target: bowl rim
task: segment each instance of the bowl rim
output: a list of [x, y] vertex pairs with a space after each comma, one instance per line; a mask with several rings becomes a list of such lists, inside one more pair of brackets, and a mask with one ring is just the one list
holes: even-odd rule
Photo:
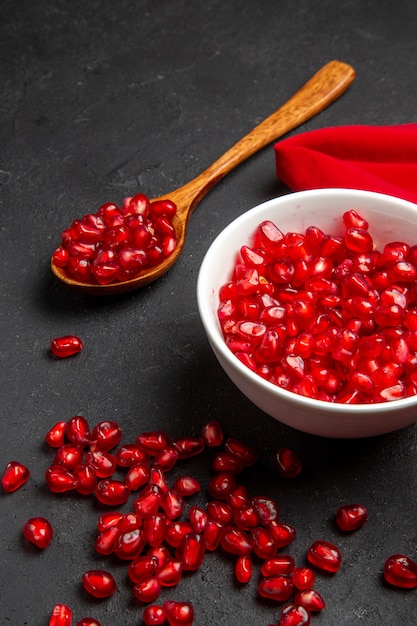
[[329, 402], [300, 395], [282, 388], [270, 382], [254, 372], [242, 363], [226, 345], [222, 335], [218, 321], [211, 313], [210, 294], [206, 286], [210, 272], [210, 260], [221, 247], [224, 240], [237, 225], [249, 219], [254, 214], [283, 203], [308, 197], [325, 196], [349, 197], [353, 199], [364, 198], [381, 202], [382, 201], [409, 209], [417, 215], [417, 205], [401, 198], [377, 192], [346, 188], [322, 188], [288, 193], [271, 199], [257, 205], [247, 210], [232, 221], [217, 235], [210, 245], [205, 254], [199, 270], [197, 281], [197, 304], [200, 317], [209, 341], [217, 352], [237, 370], [241, 377], [248, 379], [251, 383], [259, 387], [268, 394], [272, 394], [286, 402], [297, 403], [300, 408], [328, 413], [338, 412], [342, 414], [363, 414], [364, 410], [370, 414], [392, 412], [404, 409], [417, 404], [417, 395], [387, 402], [381, 402], [370, 404], [349, 404]]

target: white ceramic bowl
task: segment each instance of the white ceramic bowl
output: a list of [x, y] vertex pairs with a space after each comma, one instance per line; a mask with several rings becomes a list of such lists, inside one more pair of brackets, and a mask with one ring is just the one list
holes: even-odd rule
[[311, 399], [283, 389], [269, 382], [253, 372], [239, 361], [224, 342], [217, 316], [219, 288], [229, 280], [237, 253], [242, 245], [249, 244], [258, 224], [267, 219], [273, 221], [282, 232], [303, 231], [309, 226], [314, 225], [329, 233], [342, 234], [342, 213], [353, 208], [370, 222], [370, 231], [378, 248], [388, 242], [401, 240], [413, 245], [417, 242], [417, 205], [391, 196], [357, 190], [339, 189], [323, 189], [289, 194], [266, 202], [248, 211], [235, 220], [220, 233], [208, 250], [202, 263], [198, 277], [197, 294], [199, 313], [210, 344], [220, 364], [226, 373], [243, 394], [268, 415], [298, 430], [321, 436], [336, 438], [357, 438], [373, 436], [394, 431], [417, 422], [417, 396], [384, 403], [355, 405], [348, 405]]

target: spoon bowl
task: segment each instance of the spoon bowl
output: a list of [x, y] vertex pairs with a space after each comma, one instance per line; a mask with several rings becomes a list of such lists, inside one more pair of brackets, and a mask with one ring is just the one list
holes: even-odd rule
[[298, 91], [284, 104], [247, 134], [198, 176], [179, 188], [154, 200], [169, 199], [177, 205], [177, 213], [173, 221], [176, 233], [177, 243], [176, 249], [158, 265], [144, 268], [138, 276], [122, 282], [115, 282], [104, 285], [78, 281], [68, 276], [64, 269], [59, 267], [51, 260], [51, 268], [55, 276], [69, 287], [94, 295], [105, 295], [118, 294], [135, 290], [158, 279], [170, 269], [179, 257], [184, 246], [188, 222], [191, 215], [198, 204], [216, 183], [241, 163], [260, 150], [317, 114], [341, 96], [348, 88], [355, 78], [355, 71], [349, 64], [334, 60], [325, 65]]

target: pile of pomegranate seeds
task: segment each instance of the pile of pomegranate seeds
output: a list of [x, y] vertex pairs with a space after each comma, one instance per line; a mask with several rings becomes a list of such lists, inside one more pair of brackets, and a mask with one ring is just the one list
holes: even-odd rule
[[417, 245], [411, 246], [403, 242], [390, 242], [380, 251], [375, 248], [368, 224], [355, 210], [343, 214], [344, 233], [341, 237], [325, 233], [316, 226], [309, 227], [302, 233], [291, 232], [283, 234], [272, 221], [265, 221], [258, 226], [251, 246], [243, 245], [231, 279], [219, 291], [218, 315], [226, 345], [247, 367], [272, 383], [295, 393], [325, 401], [343, 403], [376, 403], [396, 400], [417, 394]]
[[[224, 439], [220, 424], [213, 419], [203, 426], [199, 436], [189, 436], [172, 439], [162, 431], [142, 432], [133, 442], [121, 444], [122, 432], [116, 421], [101, 421], [91, 429], [85, 417], [77, 415], [66, 421], [59, 421], [46, 432], [45, 441], [55, 450], [53, 462], [45, 471], [47, 486], [56, 494], [75, 491], [84, 496], [90, 495], [110, 508], [98, 517], [94, 547], [96, 553], [125, 561], [133, 597], [144, 606], [142, 617], [144, 625], [192, 626], [194, 619], [194, 607], [188, 602], [169, 600], [157, 602], [163, 590], [174, 589], [181, 581], [184, 573], [198, 570], [210, 552], [220, 551], [231, 558], [236, 581], [242, 585], [249, 584], [258, 568], [257, 592], [259, 597], [280, 604], [279, 622], [268, 626], [307, 626], [313, 617], [325, 608], [325, 600], [315, 588], [316, 578], [314, 570], [335, 574], [342, 566], [342, 554], [337, 546], [325, 540], [314, 541], [305, 554], [310, 566], [297, 566], [293, 557], [286, 551], [297, 535], [295, 529], [280, 519], [277, 502], [263, 495], [250, 496], [246, 487], [238, 482], [239, 475], [257, 462], [258, 455], [252, 447], [232, 437]], [[207, 484], [208, 501], [203, 507], [186, 502], [202, 489], [200, 481], [188, 473], [177, 476], [170, 485], [169, 472], [177, 463], [211, 450], [212, 475]], [[388, 557], [384, 567], [384, 577], [391, 586], [410, 589], [417, 587], [417, 564], [408, 557], [398, 554]], [[88, 594], [99, 599], [109, 598], [117, 592], [117, 581], [108, 570], [93, 569], [85, 572], [80, 582]], [[338, 527], [345, 532], [355, 531], [366, 523], [368, 512], [362, 504], [340, 506], [335, 515]], [[42, 548], [47, 547], [53, 536], [52, 526], [45, 518], [37, 517], [27, 521], [23, 530], [25, 538]], [[302, 470], [300, 458], [288, 448], [280, 448], [276, 456], [277, 468], [282, 477], [293, 478]], [[21, 463], [11, 461], [3, 472], [2, 483], [6, 491], [13, 491], [26, 482], [30, 472]], [[65, 604], [56, 604], [49, 619], [49, 626], [73, 626], [73, 610]], [[95, 618], [86, 617], [77, 622], [77, 626], [102, 626]], [[131, 510], [123, 513], [116, 508], [132, 498]]]
[[158, 265], [175, 250], [177, 243], [173, 220], [177, 211], [176, 205], [169, 199], [150, 201], [143, 193], [124, 199], [122, 208], [111, 202], [102, 205], [95, 214], [86, 214], [82, 218], [74, 220], [70, 226], [62, 232], [62, 240], [60, 246], [54, 251], [52, 259], [56, 266], [63, 269], [72, 278], [78, 281], [94, 284], [105, 284], [132, 279], [139, 275], [145, 267]]

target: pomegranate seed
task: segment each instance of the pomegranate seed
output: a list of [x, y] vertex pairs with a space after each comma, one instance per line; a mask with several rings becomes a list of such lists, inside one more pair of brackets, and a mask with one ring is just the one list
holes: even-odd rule
[[49, 488], [52, 492], [57, 493], [63, 493], [75, 489], [76, 482], [72, 473], [61, 465], [53, 465], [46, 469], [45, 475], [46, 481]]
[[117, 586], [114, 577], [109, 572], [99, 569], [86, 571], [82, 576], [82, 583], [85, 590], [91, 595], [97, 598], [106, 598], [111, 596], [116, 592]]
[[97, 620], [95, 618], [87, 617], [86, 618], [82, 618], [77, 624], [76, 626], [101, 626], [101, 623]]
[[147, 517], [155, 514], [158, 510], [161, 503], [162, 498], [162, 494], [160, 488], [156, 485], [149, 485], [144, 487], [144, 488], [134, 502], [134, 506], [135, 512], [139, 515], [143, 517]]
[[279, 474], [285, 478], [294, 478], [299, 475], [302, 469], [302, 465], [301, 461], [297, 455], [293, 451], [286, 448], [279, 448], [276, 454], [276, 460], [278, 468]]
[[53, 537], [53, 530], [52, 526], [48, 520], [42, 517], [35, 517], [29, 519], [24, 525], [23, 530], [23, 534], [25, 538], [39, 548], [44, 549], [49, 545]]
[[295, 539], [296, 533], [295, 529], [291, 525], [279, 522], [272, 522], [268, 526], [269, 531], [277, 548], [282, 548], [287, 546]]
[[78, 444], [84, 447], [91, 443], [91, 433], [90, 428], [88, 422], [85, 417], [81, 416], [74, 416], [68, 420], [67, 425], [66, 431], [66, 435], [71, 442], [75, 444]]
[[156, 577], [151, 577], [135, 584], [133, 588], [133, 593], [136, 599], [142, 602], [146, 603], [150, 603], [155, 601], [159, 597], [161, 590], [161, 585], [159, 581]]
[[192, 626], [194, 619], [194, 611], [193, 607], [190, 603], [186, 602], [176, 602], [171, 600], [167, 600], [163, 605], [166, 615], [167, 620], [170, 626]]
[[97, 476], [95, 471], [93, 467], [88, 464], [84, 463], [75, 467], [73, 471], [73, 476], [75, 483], [75, 490], [79, 493], [83, 495], [90, 495], [94, 493], [96, 489], [97, 485]]
[[204, 449], [204, 442], [202, 438], [196, 437], [186, 437], [182, 438], [178, 438], [172, 442], [179, 455], [179, 458], [183, 459], [192, 457], [201, 453]]
[[284, 608], [281, 613], [280, 620], [277, 626], [307, 626], [311, 623], [309, 611], [305, 607], [292, 604]]
[[52, 339], [50, 345], [51, 350], [54, 355], [59, 358], [66, 358], [74, 355], [80, 352], [83, 348], [83, 343], [80, 338], [73, 335], [66, 335], [56, 338]]
[[73, 614], [71, 609], [67, 605], [63, 604], [58, 604], [54, 606], [51, 616], [49, 620], [49, 626], [72, 626], [72, 620]]
[[266, 577], [281, 574], [289, 575], [293, 573], [295, 566], [294, 558], [289, 555], [281, 555], [267, 560], [262, 564], [261, 568], [261, 572], [262, 576]]
[[312, 588], [315, 582], [315, 574], [311, 569], [303, 567], [296, 567], [292, 573], [292, 580], [294, 585], [297, 589], [301, 591], [308, 590]]
[[408, 589], [413, 589], [417, 587], [417, 563], [409, 557], [400, 554], [396, 554], [391, 556], [386, 560], [383, 571], [385, 580], [392, 586]]
[[147, 517], [143, 521], [143, 529], [146, 540], [151, 547], [157, 547], [161, 545], [164, 539], [167, 523], [167, 516], [158, 513]]
[[175, 586], [180, 582], [182, 575], [182, 564], [180, 560], [172, 558], [168, 558], [162, 566], [157, 569], [156, 576], [162, 587], [171, 587]]
[[279, 515], [277, 506], [274, 500], [263, 496], [256, 496], [251, 499], [251, 503], [255, 510], [258, 517], [262, 524], [266, 524], [265, 525], [277, 520]]
[[201, 436], [205, 444], [210, 447], [217, 447], [221, 445], [223, 441], [223, 434], [221, 426], [217, 420], [211, 420], [204, 424], [201, 430]]
[[203, 509], [197, 506], [191, 506], [188, 512], [189, 518], [192, 525], [194, 531], [199, 533], [203, 532], [207, 522], [208, 516], [207, 512]]
[[46, 433], [45, 438], [46, 443], [50, 446], [54, 448], [58, 448], [64, 444], [67, 425], [66, 421], [59, 421]]
[[143, 463], [147, 463], [149, 459], [148, 453], [141, 448], [138, 444], [127, 444], [118, 448], [115, 453], [115, 457], [118, 465], [122, 467], [131, 467], [131, 466]]
[[260, 522], [256, 509], [250, 504], [249, 504], [235, 512], [234, 517], [233, 515], [234, 522], [239, 529], [244, 530], [249, 530], [256, 527]]
[[167, 448], [170, 443], [170, 440], [167, 434], [161, 431], [156, 431], [152, 432], [148, 432], [142, 433], [136, 437], [136, 442], [138, 445], [149, 453], [153, 454], [161, 452]]
[[69, 443], [61, 445], [56, 452], [54, 460], [54, 464], [61, 465], [67, 469], [70, 470], [77, 466], [81, 464], [83, 459], [84, 453], [82, 446], [76, 444], [72, 444]]
[[203, 533], [204, 543], [206, 550], [211, 551], [216, 550], [220, 543], [223, 534], [225, 530], [223, 524], [215, 520], [207, 520]]
[[275, 557], [277, 551], [277, 547], [274, 540], [273, 535], [267, 529], [260, 527], [251, 530], [250, 536], [252, 548], [255, 554], [262, 559], [269, 559]]
[[173, 445], [170, 445], [154, 457], [153, 461], [153, 465], [155, 468], [159, 468], [164, 471], [168, 471], [172, 469], [179, 458], [179, 453]]
[[206, 506], [206, 510], [209, 517], [214, 520], [219, 522], [225, 525], [229, 524], [232, 520], [233, 516], [233, 512], [229, 505], [221, 501], [214, 500], [208, 502]]
[[134, 491], [139, 489], [148, 483], [150, 473], [147, 465], [139, 463], [130, 467], [125, 477], [125, 483], [130, 491]]
[[190, 571], [197, 570], [201, 565], [203, 561], [205, 553], [205, 546], [202, 535], [194, 532], [190, 532], [183, 537], [180, 544], [177, 547], [175, 553], [176, 558], [181, 562], [183, 570]]
[[342, 562], [342, 557], [339, 549], [334, 545], [326, 541], [314, 541], [308, 551], [307, 555], [309, 562], [322, 570], [333, 573], [338, 571]]
[[177, 479], [174, 484], [174, 490], [182, 496], [191, 496], [199, 492], [201, 488], [200, 482], [196, 479], [190, 476], [182, 476]]
[[128, 576], [131, 582], [138, 583], [147, 580], [155, 574], [158, 568], [158, 560], [156, 556], [144, 555], [136, 557], [129, 565], [128, 568]]
[[239, 583], [246, 584], [251, 580], [253, 569], [253, 563], [251, 557], [248, 555], [240, 555], [237, 559], [235, 563], [235, 576]]
[[246, 534], [242, 531], [236, 528], [232, 527], [227, 527], [221, 537], [220, 544], [223, 550], [227, 552], [238, 556], [243, 555], [249, 555], [252, 549], [252, 546]]
[[117, 506], [124, 503], [128, 500], [130, 493], [126, 485], [121, 481], [113, 479], [105, 479], [98, 482], [95, 494], [97, 498], [101, 503], [112, 506]]
[[92, 439], [95, 443], [96, 447], [101, 450], [107, 452], [116, 447], [120, 442], [122, 435], [122, 431], [116, 422], [112, 421], [101, 421], [93, 428], [92, 435]]
[[224, 446], [226, 451], [235, 456], [242, 461], [245, 467], [250, 467], [256, 462], [258, 458], [258, 454], [256, 450], [252, 447], [236, 439], [232, 438], [228, 438], [225, 442]]
[[245, 507], [249, 504], [249, 498], [247, 489], [242, 485], [237, 485], [227, 497], [226, 502], [233, 510], [237, 511]]
[[118, 524], [118, 526], [122, 532], [128, 532], [142, 527], [144, 520], [134, 512], [130, 512], [122, 516], [122, 518]]
[[297, 605], [301, 605], [309, 611], [316, 612], [323, 610], [325, 607], [325, 602], [321, 595], [316, 591], [312, 589], [297, 592], [294, 597], [294, 603]]
[[114, 554], [119, 558], [123, 560], [132, 560], [139, 556], [144, 548], [146, 543], [144, 533], [139, 527], [137, 529], [121, 534], [116, 539], [113, 550]]
[[30, 472], [28, 468], [20, 462], [16, 461], [11, 461], [7, 463], [7, 464], [1, 479], [1, 483], [4, 490], [9, 493], [14, 492], [26, 483], [30, 476]]
[[161, 501], [161, 505], [169, 519], [173, 520], [181, 516], [184, 510], [184, 500], [182, 496], [177, 491], [173, 489], [169, 489], [163, 496]]
[[185, 536], [194, 531], [193, 525], [187, 521], [175, 521], [167, 524], [165, 532], [165, 539], [168, 544], [173, 547], [178, 547], [182, 541]]
[[342, 531], [352, 531], [362, 527], [366, 523], [368, 516], [368, 511], [362, 504], [353, 504], [351, 505], [346, 505], [339, 507], [336, 513], [336, 520], [337, 524]]
[[117, 541], [121, 533], [120, 527], [116, 526], [110, 526], [99, 533], [94, 543], [94, 548], [97, 553], [104, 555], [110, 555], [113, 551]]
[[124, 517], [123, 513], [117, 511], [113, 512], [114, 511], [104, 513], [99, 517], [97, 525], [99, 532], [106, 530], [111, 527], [115, 526], [119, 526]]
[[98, 478], [107, 478], [111, 477], [114, 473], [116, 469], [117, 464], [116, 457], [112, 454], [108, 452], [104, 451], [100, 449], [93, 449], [89, 448], [91, 449], [86, 453], [86, 461], [94, 470]]
[[144, 610], [142, 616], [143, 621], [146, 626], [160, 626], [166, 623], [166, 615], [165, 610], [162, 606], [156, 605], [148, 605]]
[[262, 577], [258, 585], [258, 594], [262, 597], [280, 602], [286, 601], [293, 595], [293, 585], [291, 581], [291, 578], [285, 575], [276, 575], [278, 576]]
[[162, 494], [166, 495], [170, 490], [168, 485], [164, 471], [160, 468], [151, 467], [149, 474], [149, 478], [148, 481], [149, 485], [156, 485], [159, 489]]
[[243, 462], [237, 457], [227, 452], [219, 452], [214, 459], [212, 467], [214, 471], [219, 473], [226, 472], [237, 474], [243, 470], [244, 466]]
[[212, 478], [211, 478], [208, 484], [208, 491], [211, 496], [220, 500], [225, 500], [230, 493], [232, 492], [236, 485], [236, 481], [235, 477], [232, 473], [228, 472], [224, 472], [217, 474]]

